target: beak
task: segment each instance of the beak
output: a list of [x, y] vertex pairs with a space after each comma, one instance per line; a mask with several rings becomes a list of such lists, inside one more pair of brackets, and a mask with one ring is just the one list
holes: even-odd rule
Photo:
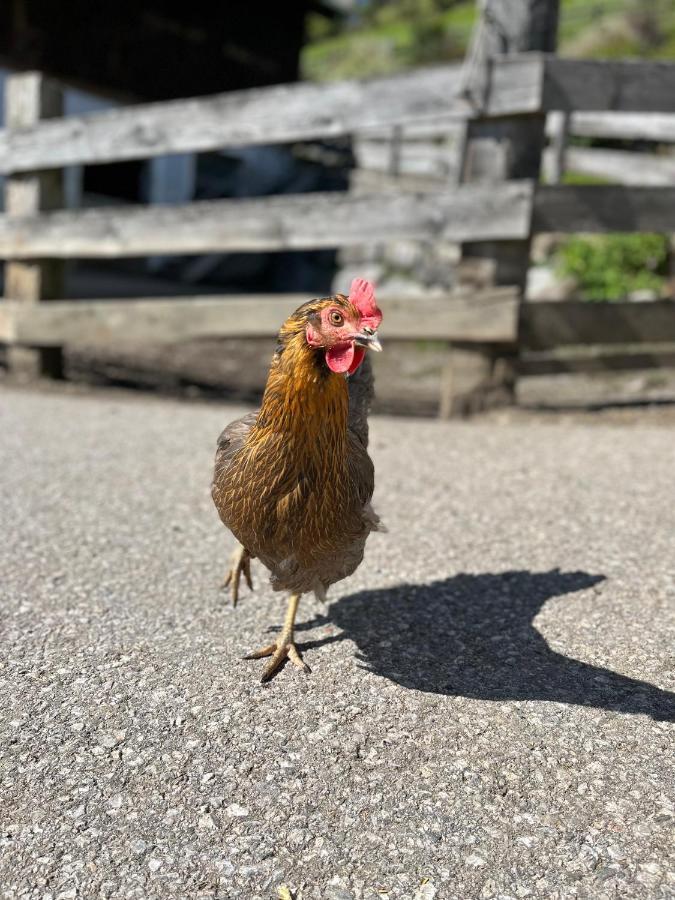
[[363, 331], [357, 334], [354, 339], [355, 345], [369, 349], [378, 352], [382, 351], [382, 346], [376, 334], [378, 333], [369, 328], [364, 328]]

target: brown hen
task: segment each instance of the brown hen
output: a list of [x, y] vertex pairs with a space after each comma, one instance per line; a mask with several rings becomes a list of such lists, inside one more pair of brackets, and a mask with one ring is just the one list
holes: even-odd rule
[[230, 424], [218, 438], [212, 496], [221, 519], [240, 543], [227, 579], [236, 605], [242, 573], [251, 588], [250, 558], [257, 558], [270, 570], [272, 588], [290, 592], [286, 621], [276, 641], [248, 655], [247, 659], [271, 656], [261, 679], [268, 682], [286, 657], [308, 673], [293, 640], [294, 622], [300, 595], [311, 590], [323, 599], [329, 586], [353, 573], [362, 560], [367, 535], [380, 524], [370, 505], [374, 484], [374, 469], [367, 451], [368, 434], [367, 415], [373, 392], [372, 372], [366, 349], [381, 350], [376, 331], [382, 316], [376, 304], [372, 285], [361, 279], [354, 280], [349, 297], [338, 295], [302, 304], [282, 326], [260, 409]]

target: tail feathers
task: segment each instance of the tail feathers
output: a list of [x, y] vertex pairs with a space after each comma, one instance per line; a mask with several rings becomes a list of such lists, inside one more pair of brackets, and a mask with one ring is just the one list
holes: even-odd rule
[[378, 514], [374, 510], [371, 504], [367, 503], [364, 508], [363, 512], [364, 518], [369, 525], [371, 531], [383, 533], [388, 533], [388, 529], [381, 520]]

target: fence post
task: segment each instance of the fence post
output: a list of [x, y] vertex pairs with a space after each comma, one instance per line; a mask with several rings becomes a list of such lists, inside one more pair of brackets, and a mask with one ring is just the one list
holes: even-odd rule
[[[533, 51], [554, 52], [556, 44], [559, 0], [481, 0], [481, 15], [467, 59], [465, 92], [480, 112], [489, 82], [490, 58], [496, 55]], [[499, 182], [510, 179], [538, 179], [545, 140], [546, 115], [542, 114], [494, 119], [475, 118], [468, 123], [460, 167], [460, 182]], [[440, 417], [465, 414], [513, 401], [515, 392], [515, 366], [504, 349], [487, 345], [452, 345], [442, 378]], [[530, 254], [530, 238], [521, 241], [475, 242], [462, 244], [463, 260], [490, 260], [493, 264], [493, 285], [517, 285], [524, 297]]]
[[565, 158], [569, 133], [570, 113], [561, 111], [555, 111], [549, 115], [551, 162], [547, 173], [549, 183], [557, 185], [562, 183], [565, 174], [566, 166]]
[[[29, 127], [42, 119], [61, 116], [63, 111], [63, 93], [61, 87], [38, 72], [29, 72], [11, 76], [6, 80], [5, 107], [6, 127], [11, 130]], [[32, 216], [41, 211], [63, 207], [63, 169], [11, 174], [5, 180], [5, 209], [8, 217]], [[56, 260], [14, 261], [8, 260], [5, 265], [5, 298], [24, 303], [33, 303], [64, 296], [64, 263]], [[63, 360], [61, 347], [31, 347], [9, 346], [8, 360], [11, 373], [27, 378], [46, 376], [57, 378], [63, 377]]]

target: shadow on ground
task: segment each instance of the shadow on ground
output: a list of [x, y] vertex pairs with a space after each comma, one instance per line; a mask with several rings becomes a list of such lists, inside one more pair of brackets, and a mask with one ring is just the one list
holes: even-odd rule
[[[404, 584], [388, 589], [363, 591], [337, 600], [330, 606], [327, 617], [313, 620], [305, 628], [332, 621], [359, 647], [359, 657], [368, 669], [409, 689], [488, 700], [541, 700], [594, 707], [626, 713], [645, 714], [661, 720], [675, 721], [675, 695], [642, 681], [572, 659], [552, 650], [532, 622], [547, 600], [596, 586], [605, 580], [602, 575], [554, 570], [547, 572], [514, 571], [497, 574], [461, 574], [429, 584]], [[316, 647], [335, 638], [314, 642]]]

